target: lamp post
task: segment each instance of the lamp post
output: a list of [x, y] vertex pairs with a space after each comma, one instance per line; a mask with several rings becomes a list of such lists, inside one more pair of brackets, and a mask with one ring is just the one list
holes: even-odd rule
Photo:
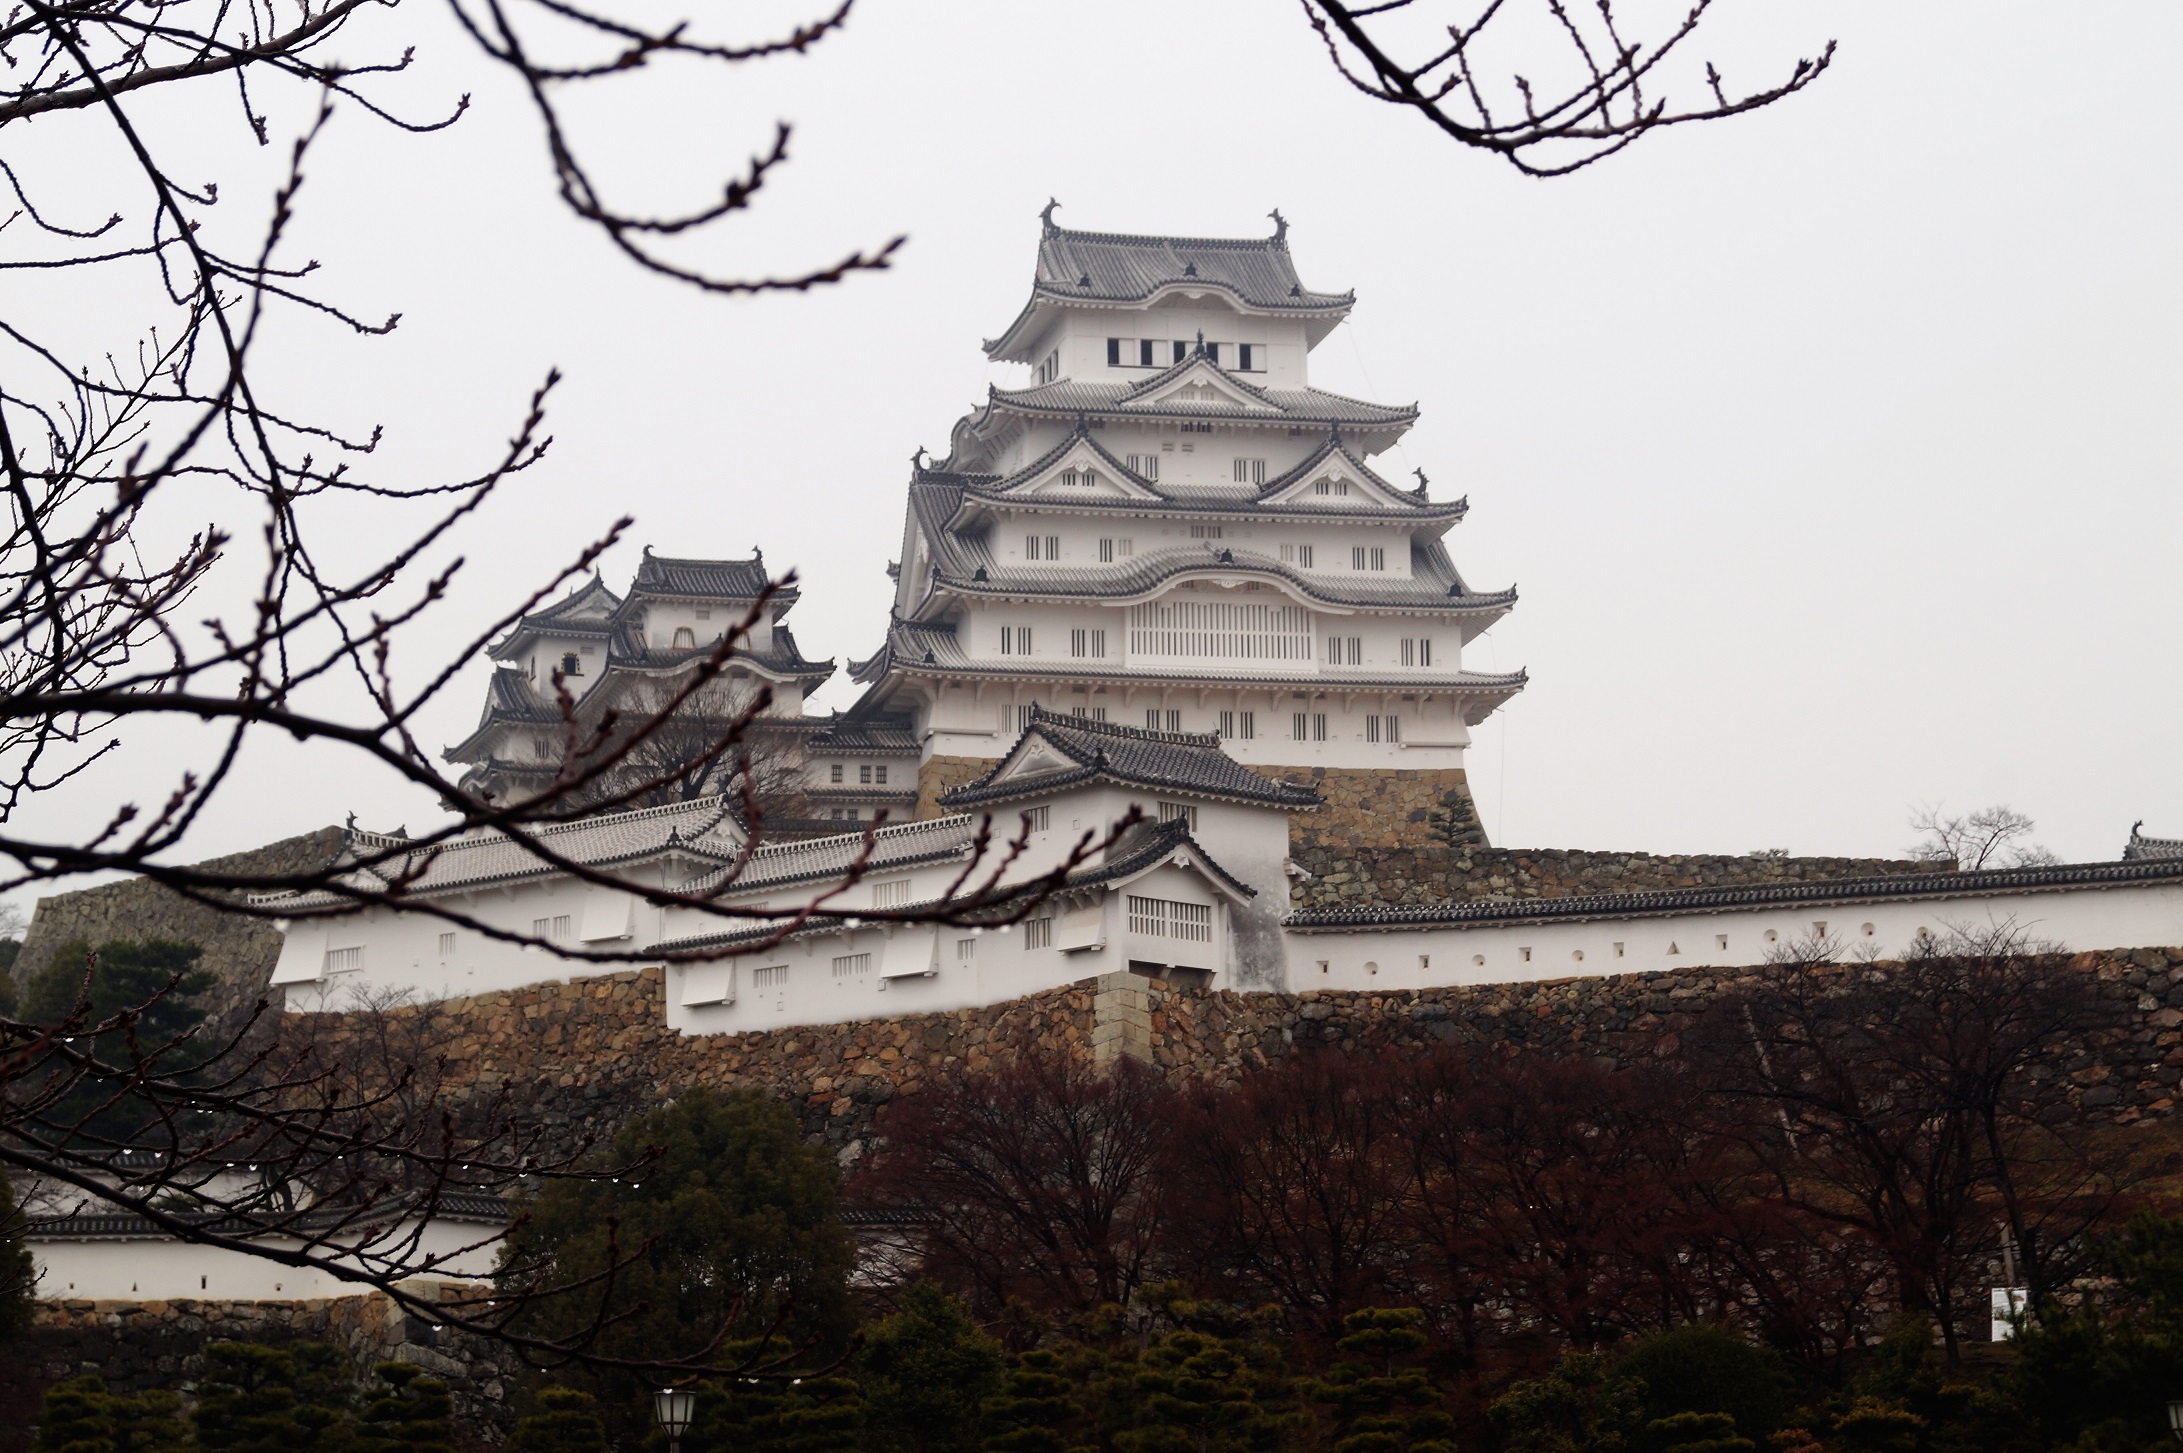
[[672, 1388], [662, 1388], [653, 1395], [653, 1409], [659, 1426], [669, 1439], [671, 1453], [679, 1453], [680, 1438], [688, 1429], [694, 1417], [695, 1395], [692, 1391]]
[[2179, 1441], [2183, 1441], [2183, 1400], [2173, 1400], [2167, 1403], [2168, 1418], [2171, 1431]]

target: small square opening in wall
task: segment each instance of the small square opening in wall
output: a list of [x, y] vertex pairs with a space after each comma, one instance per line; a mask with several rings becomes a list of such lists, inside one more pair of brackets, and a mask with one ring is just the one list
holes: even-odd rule
[[1378, 972], [1378, 966], [1376, 961], [1367, 961], [1365, 964], [1365, 972], [1369, 975], [1375, 976]]
[[1330, 971], [1330, 962], [1322, 960], [1317, 963], [1319, 971], [1322, 975], [1327, 975]]
[[451, 957], [454, 953], [456, 948], [456, 934], [452, 932], [444, 932], [438, 935], [438, 954], [443, 959]]
[[1472, 961], [1475, 967], [1483, 967], [1486, 963], [1486, 956], [1482, 954], [1474, 954]]
[[1865, 937], [1871, 937], [1875, 936], [1876, 929], [1874, 924], [1870, 922], [1866, 922], [1861, 925], [1861, 935]]
[[1532, 960], [1532, 950], [1528, 947], [1519, 947], [1519, 953], [1521, 961], [1527, 963]]
[[1718, 950], [1726, 951], [1729, 945], [1728, 936], [1724, 934], [1715, 935]]
[[1614, 958], [1621, 959], [1626, 956], [1625, 945], [1623, 942], [1615, 942], [1612, 946]]
[[1418, 960], [1418, 966], [1421, 971], [1429, 970], [1430, 966], [1430, 954], [1420, 954]]

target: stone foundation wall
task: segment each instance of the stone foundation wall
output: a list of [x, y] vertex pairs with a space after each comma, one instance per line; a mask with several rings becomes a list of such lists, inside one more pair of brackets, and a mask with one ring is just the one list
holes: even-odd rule
[[[520, 1365], [513, 1354], [498, 1345], [455, 1334], [431, 1335], [380, 1294], [306, 1301], [50, 1301], [38, 1303], [31, 1333], [8, 1350], [6, 1373], [0, 1376], [0, 1453], [21, 1453], [29, 1448], [40, 1399], [52, 1383], [94, 1372], [116, 1391], [189, 1390], [204, 1370], [204, 1346], [216, 1341], [246, 1341], [278, 1345], [294, 1341], [322, 1341], [349, 1351], [361, 1382], [380, 1361], [412, 1362], [450, 1383], [460, 1446], [468, 1450], [497, 1449], [513, 1427], [512, 1399]], [[447, 1284], [425, 1284], [429, 1296]]]
[[1292, 854], [1299, 849], [1337, 853], [1415, 849], [1448, 837], [1483, 847], [1486, 839], [1477, 818], [1464, 768], [1405, 770], [1314, 767], [1253, 766], [1261, 776], [1310, 785], [1326, 800], [1317, 812], [1294, 814], [1290, 821]]
[[[96, 944], [112, 940], [162, 938], [197, 944], [206, 950], [200, 964], [218, 975], [220, 983], [209, 998], [217, 1015], [246, 1011], [265, 991], [283, 939], [269, 921], [239, 916], [188, 900], [149, 880], [137, 878], [39, 899], [13, 972], [20, 986], [49, 961], [57, 947], [76, 939]], [[244, 873], [307, 871], [328, 864], [340, 847], [341, 829], [331, 827], [197, 865], [210, 870]]]
[[938, 798], [944, 793], [983, 776], [996, 765], [998, 759], [937, 755], [920, 763], [917, 802], [914, 814], [917, 819], [928, 819], [947, 815], [947, 810], [939, 805]]
[[1935, 863], [1914, 860], [1748, 855], [1665, 855], [1549, 849], [1511, 849], [1427, 842], [1360, 855], [1338, 844], [1298, 841], [1292, 831], [1292, 860], [1313, 876], [1294, 885], [1291, 896], [1294, 907], [1427, 903], [1455, 900], [1511, 900], [1667, 889], [1832, 880], [1937, 871]]
[[[1608, 1058], [1675, 1056], [1681, 1032], [1714, 997], [1765, 969], [1683, 971], [1384, 993], [1244, 994], [1095, 979], [986, 1008], [741, 1035], [679, 1036], [664, 1027], [661, 972], [656, 969], [386, 1012], [426, 1018], [422, 1043], [449, 1060], [453, 1094], [507, 1090], [566, 1145], [606, 1133], [691, 1085], [759, 1089], [793, 1103], [809, 1133], [833, 1147], [845, 1167], [860, 1158], [888, 1104], [941, 1076], [1005, 1065], [1034, 1046], [1106, 1062], [1125, 1054], [1181, 1075], [1223, 1082], [1248, 1073], [1302, 1043], [1371, 1050], [1419, 1046], [1465, 1037], [1530, 1046], [1579, 1046]], [[2170, 1111], [2183, 1068], [2183, 948], [2079, 955], [2073, 966], [2099, 978], [2116, 1008], [2114, 1031], [2086, 1047], [2076, 1074], [2080, 1108], [2121, 1121]], [[346, 1016], [291, 1016], [286, 1028], [339, 1037], [365, 1028]]]

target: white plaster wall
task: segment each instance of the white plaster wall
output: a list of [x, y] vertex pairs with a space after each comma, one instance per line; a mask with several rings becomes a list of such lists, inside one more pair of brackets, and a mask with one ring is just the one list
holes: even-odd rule
[[[299, 1300], [362, 1294], [368, 1288], [323, 1270], [282, 1265], [257, 1256], [154, 1236], [63, 1238], [39, 1236], [28, 1241], [39, 1279], [36, 1295], [42, 1298], [165, 1300], [190, 1299], [253, 1300]], [[480, 1223], [437, 1220], [424, 1225], [415, 1256], [405, 1252], [405, 1261], [440, 1254], [453, 1259], [434, 1273], [456, 1278], [489, 1279], [498, 1247], [475, 1244], [497, 1234], [498, 1228]], [[267, 1246], [292, 1251], [299, 1242], [269, 1238]]]
[[[1062, 376], [1085, 381], [1137, 381], [1159, 371], [1138, 366], [1108, 367], [1106, 342], [1110, 337], [1159, 340], [1163, 346], [1177, 340], [1192, 348], [1201, 331], [1208, 343], [1222, 343], [1221, 363], [1232, 370], [1235, 366], [1234, 344], [1249, 343], [1268, 350], [1265, 370], [1244, 375], [1253, 385], [1296, 389], [1307, 385], [1307, 349], [1304, 323], [1292, 319], [1244, 314], [1210, 294], [1197, 302], [1180, 297], [1143, 309], [1089, 309], [1065, 313], [1028, 351], [1035, 364], [1058, 350]], [[1160, 367], [1172, 366], [1172, 348], [1164, 346], [1156, 350]]]
[[1842, 955], [1900, 959], [1924, 929], [1940, 936], [1952, 929], [2011, 924], [2031, 937], [2072, 952], [2172, 945], [2183, 940], [2183, 884], [2064, 889], [1974, 897], [1848, 902], [1618, 918], [1383, 931], [1289, 932], [1287, 943], [1291, 986], [1297, 989], [1385, 990], [1538, 980], [1699, 967], [1742, 967], [1766, 963], [1770, 950], [1808, 938], [1819, 925], [1840, 940]]
[[[423, 915], [379, 909], [337, 918], [297, 920], [289, 925], [272, 982], [284, 989], [289, 1013], [352, 1008], [359, 993], [404, 990], [420, 1001], [509, 990], [597, 971], [544, 951], [504, 942]], [[564, 879], [548, 879], [459, 895], [450, 905], [490, 926], [528, 935], [537, 919], [569, 917], [569, 944], [581, 948], [587, 905], [597, 901], [594, 922], [626, 910], [635, 929], [628, 937], [598, 939], [588, 946], [604, 950], [626, 949], [657, 937], [658, 910], [626, 895]], [[361, 970], [324, 975], [326, 952], [352, 946], [365, 948]], [[453, 952], [442, 954], [441, 938], [454, 933]]]

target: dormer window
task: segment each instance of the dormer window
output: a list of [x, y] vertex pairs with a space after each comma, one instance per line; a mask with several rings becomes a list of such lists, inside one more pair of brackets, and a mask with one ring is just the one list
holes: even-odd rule
[[694, 649], [696, 644], [694, 628], [689, 627], [676, 627], [673, 633], [672, 646], [676, 649]]
[[583, 675], [580, 655], [574, 651], [563, 654], [561, 661], [561, 674], [565, 677], [574, 677]]

